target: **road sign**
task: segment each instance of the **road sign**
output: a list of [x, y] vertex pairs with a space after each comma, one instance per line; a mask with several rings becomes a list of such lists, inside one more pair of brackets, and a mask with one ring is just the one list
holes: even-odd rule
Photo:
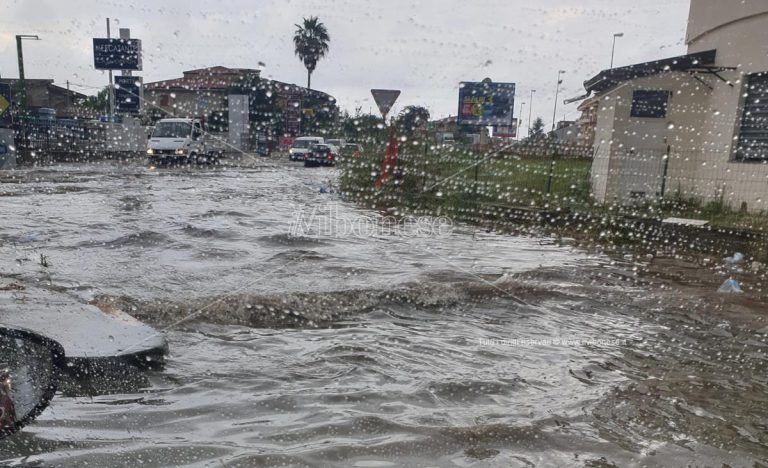
[[290, 137], [297, 137], [300, 135], [301, 123], [301, 94], [296, 92], [290, 92], [286, 98], [284, 113], [284, 133]]
[[8, 84], [0, 84], [0, 126], [9, 126], [12, 124], [11, 111], [11, 86]]
[[385, 119], [388, 113], [391, 109], [396, 100], [399, 96], [401, 92], [400, 90], [392, 90], [376, 89], [372, 89], [371, 92], [376, 103], [378, 108]]
[[139, 113], [140, 109], [141, 77], [131, 76], [115, 76], [115, 83], [116, 87], [115, 92], [115, 104], [117, 113], [134, 114]]
[[141, 49], [141, 41], [137, 39], [95, 38], [93, 40], [94, 62], [95, 69], [112, 70], [142, 70]]

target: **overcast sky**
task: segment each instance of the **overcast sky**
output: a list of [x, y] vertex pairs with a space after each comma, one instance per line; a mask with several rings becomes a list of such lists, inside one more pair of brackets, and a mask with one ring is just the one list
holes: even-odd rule
[[70, 79], [73, 89], [91, 94], [107, 83], [107, 74], [93, 69], [91, 37], [106, 37], [105, 17], [113, 18], [113, 36], [121, 26], [143, 41], [145, 82], [180, 77], [183, 70], [217, 65], [252, 68], [264, 62], [263, 76], [306, 85], [306, 70], [293, 53], [292, 34], [303, 16], [316, 15], [325, 23], [331, 36], [330, 55], [320, 62], [312, 78], [313, 87], [336, 96], [341, 106], [352, 112], [359, 106], [366, 112], [375, 107], [370, 97], [369, 88], [393, 88], [403, 90], [395, 111], [409, 104], [425, 105], [435, 118], [456, 114], [458, 83], [486, 78], [517, 83], [516, 116], [523, 101], [527, 103], [522, 115], [527, 123], [530, 89], [537, 89], [532, 113], [551, 123], [557, 70], [566, 70], [557, 118], [576, 118], [575, 105], [562, 106], [562, 98], [581, 94], [583, 81], [609, 65], [613, 32], [626, 34], [616, 42], [616, 66], [682, 54], [686, 52], [684, 40], [689, 0], [288, 0], [171, 0], [155, 1], [1, 0], [0, 5], [0, 76], [18, 77], [15, 34], [38, 34], [43, 41], [24, 41], [25, 71], [28, 78], [53, 78], [59, 85]]

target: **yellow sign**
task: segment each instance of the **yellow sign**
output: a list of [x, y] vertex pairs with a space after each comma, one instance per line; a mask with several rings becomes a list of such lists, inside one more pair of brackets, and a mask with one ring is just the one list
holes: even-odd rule
[[4, 114], [7, 109], [10, 105], [9, 101], [5, 98], [5, 96], [0, 95], [0, 115]]

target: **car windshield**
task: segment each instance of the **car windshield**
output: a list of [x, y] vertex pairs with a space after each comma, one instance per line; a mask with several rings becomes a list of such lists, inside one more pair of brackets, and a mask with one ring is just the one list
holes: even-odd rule
[[303, 149], [310, 148], [311, 146], [315, 144], [315, 142], [314, 141], [306, 140], [297, 140], [293, 143], [292, 148], [299, 149]]
[[182, 122], [161, 122], [155, 125], [152, 135], [153, 138], [187, 138], [191, 133], [192, 126], [188, 123]]
[[[0, 466], [148, 467], [759, 467], [768, 468], [768, 0], [261, 0], [111, 0], [4, 0], [0, 14]], [[3, 335], [3, 328], [29, 330], [45, 338], [16, 358], [16, 335]]]

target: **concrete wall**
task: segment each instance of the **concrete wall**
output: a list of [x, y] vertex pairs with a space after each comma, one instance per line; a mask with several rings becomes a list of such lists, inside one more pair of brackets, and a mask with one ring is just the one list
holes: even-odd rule
[[608, 94], [598, 101], [596, 115], [597, 123], [595, 128], [594, 149], [594, 156], [591, 171], [592, 192], [595, 198], [601, 202], [605, 202], [609, 197], [608, 193], [609, 189], [610, 160], [613, 142], [613, 126], [615, 107], [613, 96]]
[[[752, 19], [756, 16], [768, 13], [768, 3], [764, 0], [691, 0], [686, 38], [687, 43], [698, 51], [708, 50], [708, 48], [699, 48], [695, 43], [706, 38], [704, 37], [712, 34], [722, 37], [721, 32], [717, 30], [736, 22]], [[754, 43], [755, 48], [764, 43]]]
[[[704, 84], [686, 73], [666, 73], [651, 77], [632, 80], [600, 96], [595, 144], [596, 155], [592, 171], [593, 191], [597, 200], [605, 202], [629, 200], [628, 195], [643, 181], [650, 187], [656, 172], [651, 160], [652, 155], [669, 145], [670, 149], [664, 197], [678, 196], [707, 202], [720, 201], [735, 208], [745, 205], [752, 211], [768, 210], [768, 164], [734, 161], [735, 149], [742, 113], [747, 74], [768, 71], [768, 0], [727, 1], [723, 0], [692, 0], [688, 33], [689, 53], [716, 49], [716, 66], [738, 68], [719, 72], [724, 81], [713, 75], [697, 74]], [[631, 93], [633, 89], [665, 89], [673, 92], [666, 119], [630, 119]]]
[[717, 49], [716, 65], [724, 67], [738, 67], [733, 71], [724, 71], [720, 74], [734, 86], [713, 78], [708, 80], [713, 88], [708, 103], [709, 111], [701, 115], [702, 155], [696, 165], [691, 165], [698, 184], [689, 188], [692, 193], [706, 200], [720, 200], [734, 207], [740, 207], [744, 202], [750, 210], [768, 210], [768, 168], [765, 164], [733, 161], [743, 109], [743, 100], [747, 85], [745, 77], [751, 73], [768, 71], [768, 0], [754, 0], [727, 1], [719, 0], [692, 0], [687, 39], [690, 53], [711, 49]]

